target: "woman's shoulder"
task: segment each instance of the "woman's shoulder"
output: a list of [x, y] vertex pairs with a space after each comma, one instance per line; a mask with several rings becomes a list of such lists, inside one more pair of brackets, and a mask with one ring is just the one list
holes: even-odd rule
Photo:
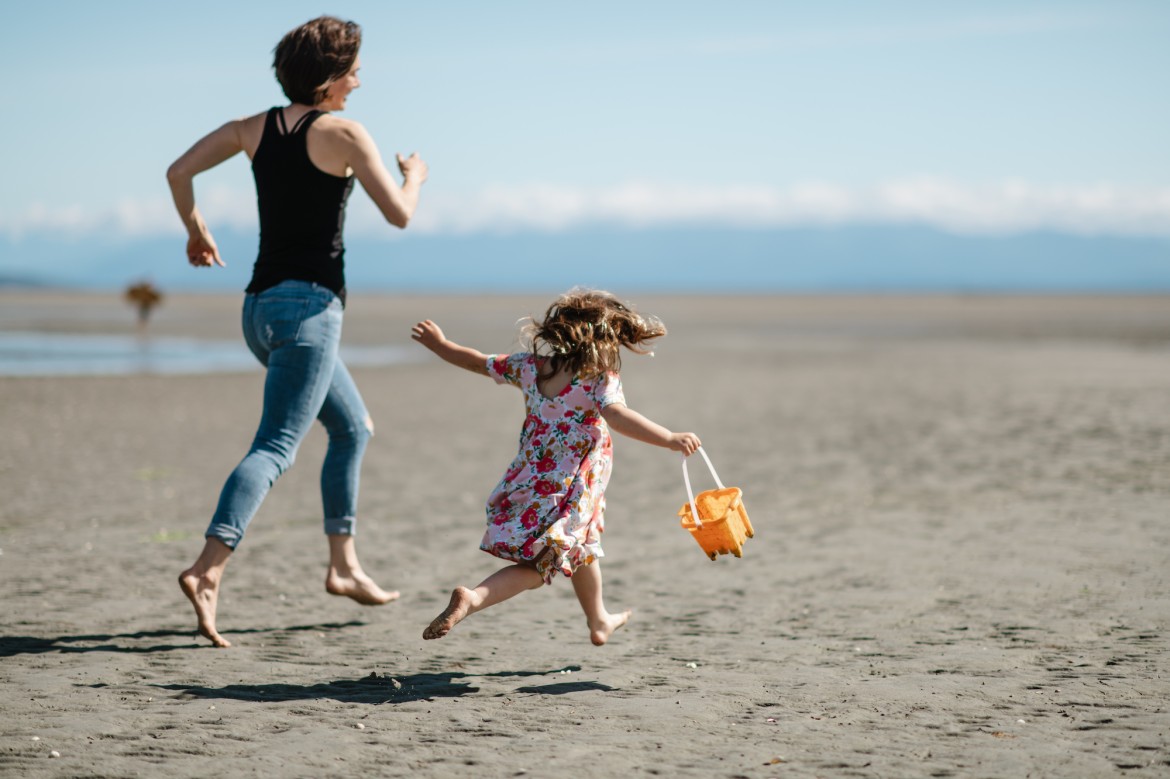
[[248, 116], [235, 119], [225, 125], [233, 130], [241, 147], [248, 153], [249, 157], [254, 156], [264, 132], [267, 118], [277, 108], [271, 108], [262, 112]]
[[352, 119], [337, 116], [331, 113], [324, 113], [314, 121], [311, 129], [320, 133], [327, 134], [337, 139], [355, 143], [370, 138], [369, 133], [361, 123]]
[[277, 106], [251, 115], [236, 118], [228, 121], [226, 125], [243, 128], [255, 126], [262, 129], [267, 120], [267, 117], [274, 111], [278, 110]]

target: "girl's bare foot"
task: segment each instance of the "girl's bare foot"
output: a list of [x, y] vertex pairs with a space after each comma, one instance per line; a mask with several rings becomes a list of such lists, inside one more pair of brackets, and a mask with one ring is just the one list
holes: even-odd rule
[[597, 646], [603, 646], [615, 632], [629, 621], [632, 611], [627, 609], [619, 614], [607, 614], [600, 624], [596, 625], [590, 624], [590, 637], [593, 644]]
[[347, 575], [342, 574], [334, 568], [330, 568], [326, 579], [325, 588], [330, 594], [348, 597], [363, 605], [382, 605], [397, 599], [401, 596], [398, 591], [386, 591], [382, 589], [371, 579], [361, 571], [354, 572]]
[[223, 648], [230, 647], [230, 643], [217, 632], [215, 624], [218, 593], [218, 578], [198, 574], [193, 567], [179, 575], [179, 581], [181, 589], [194, 606], [197, 617], [199, 633], [211, 641], [214, 646]]
[[473, 591], [463, 586], [459, 586], [453, 590], [449, 603], [445, 610], [433, 620], [431, 624], [424, 630], [423, 638], [428, 640], [442, 638], [457, 624], [466, 617], [473, 603], [474, 597]]

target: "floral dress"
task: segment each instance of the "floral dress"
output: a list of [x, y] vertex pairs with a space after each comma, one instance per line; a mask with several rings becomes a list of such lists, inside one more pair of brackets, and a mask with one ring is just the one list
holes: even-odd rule
[[555, 398], [545, 397], [537, 388], [538, 359], [530, 352], [490, 356], [486, 363], [489, 375], [498, 383], [516, 386], [524, 393], [526, 413], [519, 444], [519, 452], [486, 503], [487, 527], [480, 548], [500, 558], [534, 564], [547, 584], [558, 571], [569, 577], [576, 568], [603, 556], [600, 539], [604, 524], [605, 492], [612, 468], [612, 438], [600, 410], [613, 403], [625, 404], [619, 374], [611, 372], [592, 378], [575, 377]]

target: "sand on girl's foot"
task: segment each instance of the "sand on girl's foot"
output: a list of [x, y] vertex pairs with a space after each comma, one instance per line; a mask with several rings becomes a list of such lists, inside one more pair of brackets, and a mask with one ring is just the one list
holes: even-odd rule
[[457, 624], [466, 617], [472, 604], [473, 592], [467, 588], [460, 586], [453, 591], [448, 605], [441, 614], [436, 617], [424, 631], [423, 638], [428, 640], [442, 638]]
[[386, 591], [380, 588], [374, 581], [364, 574], [359, 574], [348, 577], [344, 577], [330, 570], [327, 576], [325, 587], [330, 594], [348, 597], [363, 605], [382, 605], [398, 599], [401, 594], [397, 591]]
[[231, 647], [230, 643], [217, 632], [215, 625], [218, 590], [218, 584], [189, 571], [182, 572], [178, 579], [182, 590], [195, 608], [198, 622], [198, 632], [211, 641], [214, 646], [222, 648]]
[[609, 614], [600, 627], [591, 629], [590, 637], [593, 644], [597, 646], [601, 646], [605, 644], [614, 633], [628, 622], [632, 614], [632, 610], [628, 609], [618, 614]]

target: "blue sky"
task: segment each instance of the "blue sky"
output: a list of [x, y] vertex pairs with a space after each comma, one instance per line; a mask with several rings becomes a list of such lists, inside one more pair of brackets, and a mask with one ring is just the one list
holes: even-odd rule
[[[200, 136], [224, 121], [283, 103], [270, 68], [272, 48], [286, 30], [324, 11], [360, 22], [364, 30], [362, 88], [351, 97], [346, 115], [366, 124], [386, 156], [417, 149], [432, 166], [415, 229], [423, 234], [576, 230], [583, 225], [762, 227], [871, 224], [922, 224], [960, 233], [996, 234], [1039, 229], [1082, 234], [1170, 236], [1170, 101], [1165, 98], [1170, 59], [1170, 2], [677, 2], [334, 2], [105, 2], [47, 1], [10, 7], [0, 34], [0, 62], [14, 79], [0, 138], [4, 183], [0, 188], [0, 234], [10, 244], [41, 235], [92, 240], [147, 238], [180, 231], [163, 178], [166, 165]], [[249, 229], [255, 222], [250, 171], [243, 156], [196, 180], [198, 198], [214, 229]], [[351, 203], [350, 234], [385, 234], [363, 193]]]

